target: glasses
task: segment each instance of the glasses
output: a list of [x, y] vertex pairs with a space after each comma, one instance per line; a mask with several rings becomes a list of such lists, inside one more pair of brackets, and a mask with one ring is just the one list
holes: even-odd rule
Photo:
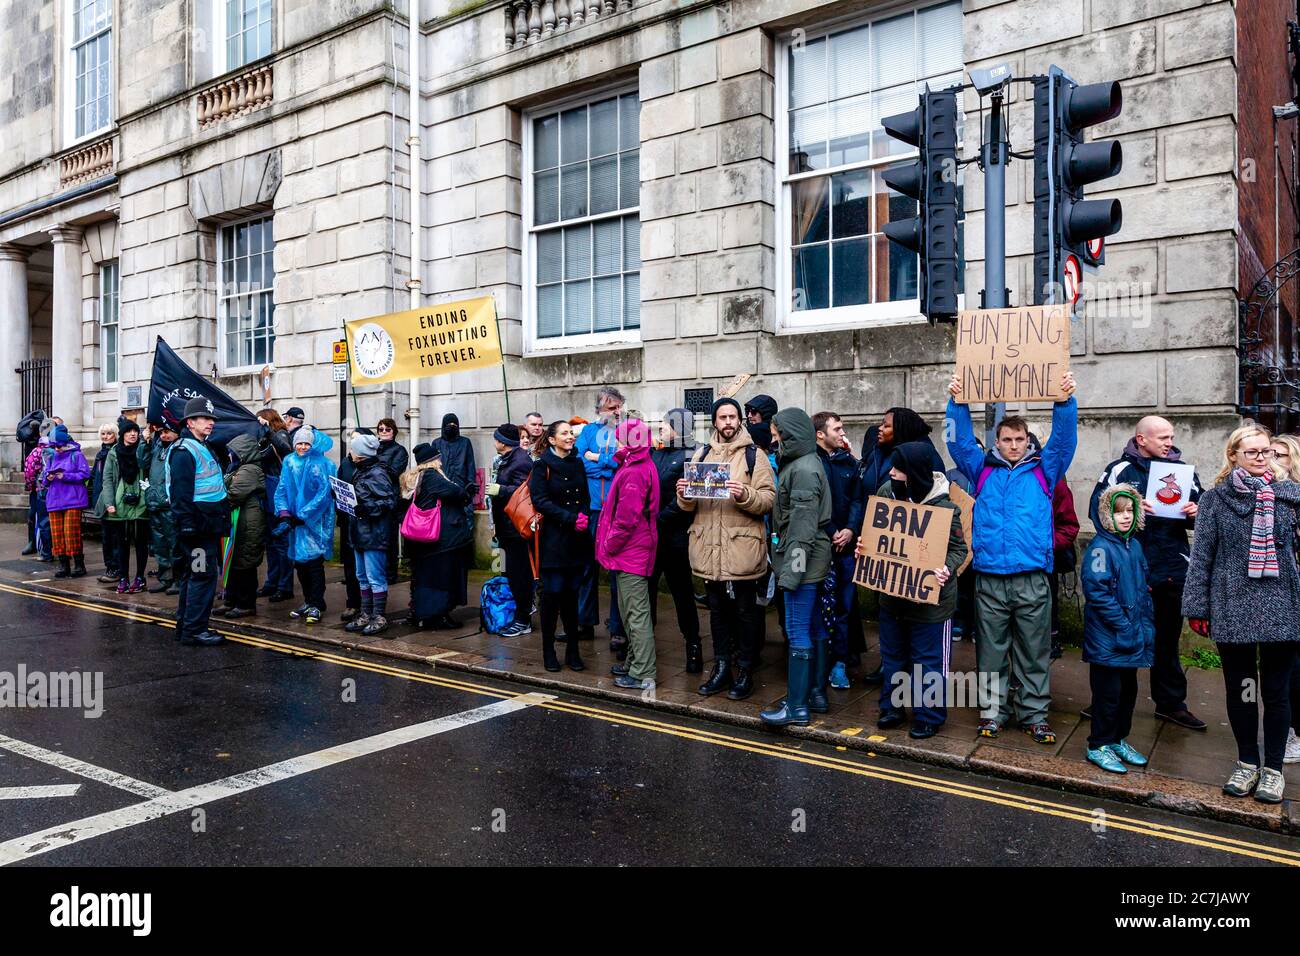
[[386, 426], [380, 426], [376, 431], [383, 432], [392, 432], [395, 430]]
[[1260, 459], [1269, 460], [1276, 458], [1276, 452], [1271, 449], [1251, 449], [1249, 450], [1243, 450], [1239, 451], [1239, 455], [1247, 460], [1255, 461]]

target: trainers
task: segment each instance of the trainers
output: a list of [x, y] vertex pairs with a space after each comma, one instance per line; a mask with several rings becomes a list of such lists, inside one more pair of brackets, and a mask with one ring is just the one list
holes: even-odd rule
[[1036, 742], [1042, 744], [1047, 745], [1056, 744], [1056, 736], [1048, 723], [1043, 722], [1022, 725], [1022, 730]]
[[1087, 749], [1086, 754], [1087, 761], [1096, 765], [1109, 772], [1119, 774], [1127, 774], [1127, 768], [1110, 746], [1103, 746], [1097, 749]]
[[1272, 804], [1278, 804], [1282, 802], [1285, 784], [1285, 779], [1281, 771], [1268, 768], [1263, 768], [1260, 772], [1260, 778], [1253, 797], [1260, 802]]
[[981, 719], [978, 724], [978, 736], [988, 738], [997, 738], [1000, 731], [1000, 725], [997, 720], [991, 719]]
[[370, 622], [372, 616], [364, 613], [358, 613], [358, 615], [349, 621], [344, 627], [345, 631], [353, 633], [361, 632]]
[[289, 617], [296, 619], [304, 617], [310, 608], [310, 606], [304, 603], [297, 608], [289, 612]]
[[126, 578], [120, 578], [114, 592], [120, 594], [124, 594], [128, 592], [130, 585]]
[[114, 584], [120, 579], [118, 573], [115, 571], [110, 570], [98, 576], [96, 580], [100, 583], [109, 584]]
[[847, 689], [851, 686], [849, 678], [846, 672], [846, 668], [844, 662], [836, 662], [829, 676], [829, 683], [832, 688], [839, 689]]
[[1300, 739], [1292, 728], [1289, 733], [1285, 751], [1284, 760], [1284, 764], [1300, 763]]
[[317, 624], [321, 621], [323, 614], [321, 610], [313, 606], [307, 608], [305, 612], [302, 616], [306, 624], [311, 625]]
[[1236, 767], [1223, 787], [1223, 793], [1236, 797], [1244, 797], [1250, 795], [1260, 781], [1261, 776], [1258, 767], [1238, 760]]
[[386, 619], [383, 615], [373, 615], [361, 633], [366, 636], [370, 636], [382, 633], [386, 631], [388, 627], [388, 623]]
[[146, 582], [141, 578], [136, 576], [128, 589], [128, 593], [138, 593], [145, 590], [146, 586]]
[[1124, 762], [1132, 766], [1143, 767], [1148, 764], [1148, 759], [1129, 744], [1126, 739], [1117, 743], [1108, 745], [1110, 750]]
[[533, 630], [530, 623], [524, 622], [518, 622], [513, 625], [509, 636], [514, 637], [518, 637], [531, 634]]

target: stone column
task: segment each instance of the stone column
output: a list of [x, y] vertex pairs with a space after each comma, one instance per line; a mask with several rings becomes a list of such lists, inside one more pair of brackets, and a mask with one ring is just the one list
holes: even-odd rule
[[13, 438], [13, 431], [21, 417], [31, 410], [22, 408], [22, 384], [20, 374], [15, 371], [30, 355], [31, 332], [28, 293], [27, 261], [30, 253], [27, 249], [13, 244], [0, 244], [0, 428], [4, 429], [0, 443], [0, 466], [11, 468], [21, 466], [22, 448]]
[[52, 389], [52, 414], [61, 417], [71, 432], [78, 432], [83, 424], [82, 329], [82, 229], [70, 226], [57, 226], [49, 230], [53, 241]]

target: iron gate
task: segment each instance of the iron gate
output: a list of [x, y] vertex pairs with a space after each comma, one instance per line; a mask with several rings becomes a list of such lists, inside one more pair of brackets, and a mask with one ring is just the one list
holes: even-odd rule
[[[52, 400], [52, 359], [29, 359], [22, 362], [19, 368], [14, 371], [21, 375], [22, 414], [25, 415], [39, 408], [49, 414]], [[34, 445], [30, 443], [23, 448], [24, 458]]]

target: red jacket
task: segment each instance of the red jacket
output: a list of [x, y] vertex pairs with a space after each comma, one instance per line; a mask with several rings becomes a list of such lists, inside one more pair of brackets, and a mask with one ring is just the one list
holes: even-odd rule
[[1075, 510], [1073, 496], [1065, 480], [1060, 480], [1054, 488], [1052, 507], [1053, 515], [1053, 533], [1054, 549], [1058, 550], [1072, 548], [1080, 530], [1080, 525]]

